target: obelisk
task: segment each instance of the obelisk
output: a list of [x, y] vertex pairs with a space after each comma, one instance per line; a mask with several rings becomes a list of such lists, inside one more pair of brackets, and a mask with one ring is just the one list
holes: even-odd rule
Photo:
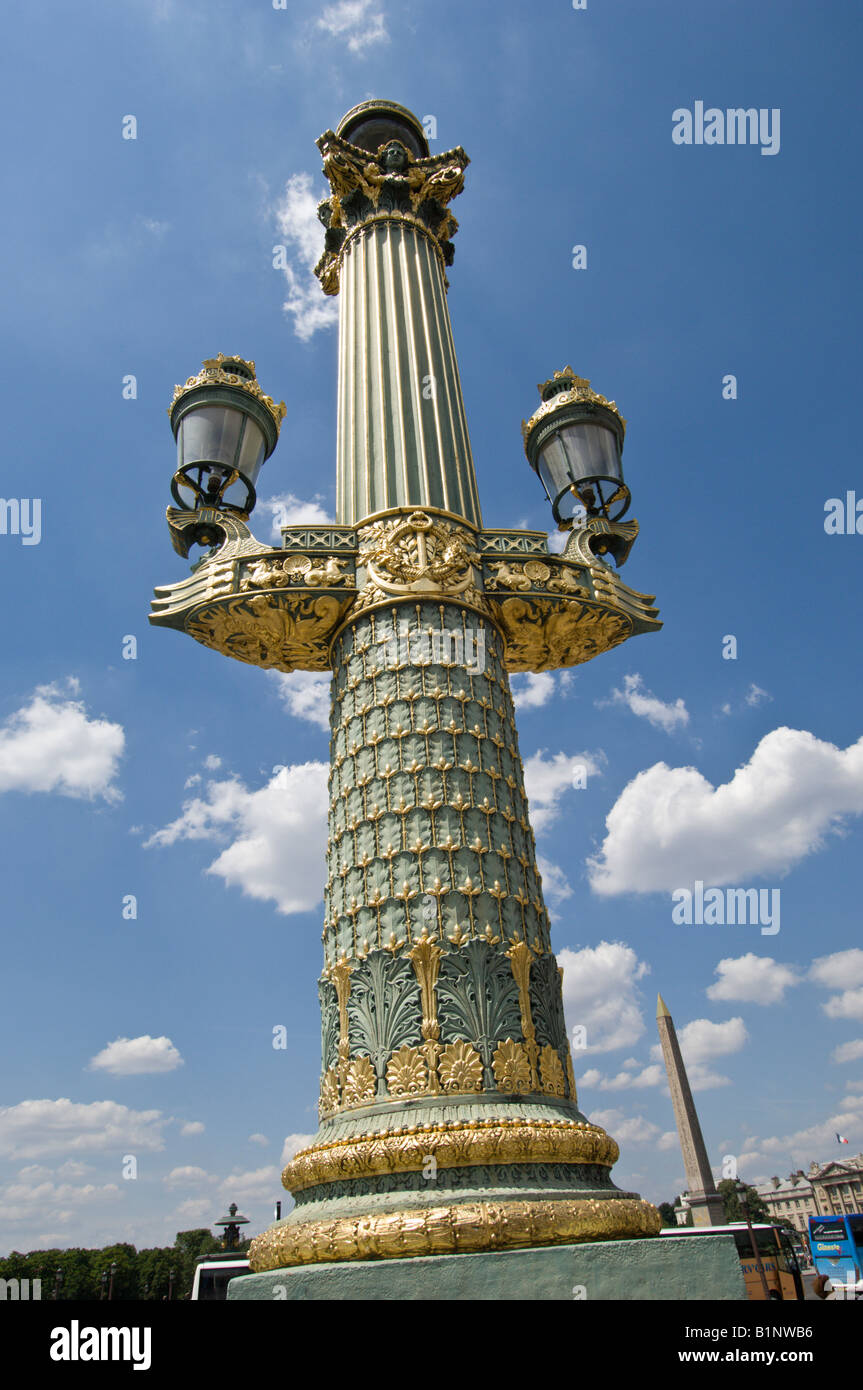
[[723, 1202], [716, 1189], [703, 1137], [672, 1017], [661, 995], [658, 995], [657, 1023], [685, 1169], [688, 1191], [688, 1199], [694, 1225], [703, 1227], [724, 1224]]

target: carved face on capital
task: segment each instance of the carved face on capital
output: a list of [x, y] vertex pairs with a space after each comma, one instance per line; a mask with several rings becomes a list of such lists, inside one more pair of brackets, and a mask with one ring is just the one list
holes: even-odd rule
[[384, 171], [390, 173], [402, 173], [406, 170], [409, 161], [407, 152], [404, 146], [398, 141], [392, 141], [386, 146], [381, 157], [381, 164]]

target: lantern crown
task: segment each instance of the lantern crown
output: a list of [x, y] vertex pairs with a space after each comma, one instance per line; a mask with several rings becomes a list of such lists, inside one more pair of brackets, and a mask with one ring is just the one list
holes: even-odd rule
[[542, 403], [527, 421], [522, 421], [522, 434], [525, 444], [534, 427], [539, 424], [549, 415], [563, 405], [583, 403], [601, 406], [612, 414], [620, 424], [621, 441], [625, 433], [626, 421], [619, 411], [615, 402], [609, 400], [591, 388], [590, 381], [577, 375], [571, 366], [567, 365], [562, 370], [554, 372], [552, 377], [537, 385]]
[[193, 390], [211, 386], [231, 386], [245, 392], [265, 407], [272, 418], [277, 436], [286, 413], [285, 401], [276, 404], [271, 396], [265, 394], [256, 378], [255, 362], [235, 355], [227, 356], [219, 352], [215, 357], [204, 360], [200, 372], [186, 379], [185, 383], [176, 385], [168, 413], [172, 415], [178, 402]]

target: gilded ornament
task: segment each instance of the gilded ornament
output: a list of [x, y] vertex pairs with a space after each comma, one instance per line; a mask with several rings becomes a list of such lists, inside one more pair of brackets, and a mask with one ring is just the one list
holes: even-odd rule
[[[203, 386], [228, 385], [242, 390], [253, 397], [266, 407], [273, 419], [278, 433], [286, 413], [286, 404], [282, 401], [277, 405], [272, 398], [264, 393], [255, 376], [255, 362], [236, 356], [227, 356], [220, 353], [214, 358], [204, 360], [201, 370], [195, 375], [188, 378], [184, 384], [175, 386], [171, 404], [168, 410], [169, 415], [178, 400], [190, 391]], [[251, 372], [251, 380], [244, 374], [239, 374], [231, 369], [234, 364], [241, 365]]]
[[567, 366], [561, 371], [556, 371], [551, 379], [537, 385], [540, 395], [544, 397], [550, 387], [556, 386], [560, 388], [549, 399], [543, 399], [542, 403], [526, 422], [522, 421], [522, 434], [525, 441], [535, 426], [547, 416], [566, 404], [584, 402], [601, 406], [611, 412], [620, 422], [622, 430], [625, 434], [626, 421], [620, 414], [614, 401], [610, 401], [592, 389], [589, 380], [576, 375], [571, 367]]
[[355, 1106], [374, 1100], [376, 1087], [375, 1082], [375, 1075], [370, 1060], [366, 1055], [352, 1059], [347, 1068], [344, 1085], [343, 1101], [346, 1106]]
[[250, 1243], [250, 1265], [253, 1272], [305, 1264], [380, 1258], [406, 1258], [433, 1254], [464, 1253], [591, 1241], [658, 1236], [662, 1223], [659, 1213], [651, 1204], [631, 1196], [612, 1199], [571, 1199], [463, 1203], [276, 1226]]
[[422, 1145], [417, 1144], [415, 1127], [405, 1126], [315, 1145], [297, 1154], [282, 1171], [283, 1187], [294, 1193], [334, 1181], [421, 1170], [425, 1154], [433, 1151], [439, 1168], [519, 1163], [593, 1165], [611, 1168], [619, 1156], [618, 1144], [602, 1129], [585, 1121], [550, 1120], [538, 1122], [519, 1116], [506, 1119], [498, 1118], [425, 1126]]
[[500, 1042], [494, 1052], [492, 1065], [499, 1090], [510, 1093], [526, 1094], [531, 1090], [531, 1071], [525, 1044], [509, 1039]]
[[321, 1081], [319, 1112], [321, 1119], [339, 1109], [339, 1092], [338, 1079], [334, 1069], [329, 1069], [324, 1074]]
[[386, 1070], [387, 1088], [390, 1096], [395, 1098], [422, 1094], [428, 1091], [429, 1074], [427, 1065], [418, 1048], [405, 1045], [393, 1053]]
[[441, 1048], [438, 1070], [443, 1091], [449, 1093], [464, 1093], [480, 1091], [482, 1087], [482, 1063], [479, 1054], [471, 1044], [465, 1041], [457, 1041]]
[[540, 1055], [540, 1073], [542, 1089], [545, 1093], [562, 1097], [565, 1095], [566, 1083], [563, 1067], [557, 1050], [548, 1043], [542, 1049]]

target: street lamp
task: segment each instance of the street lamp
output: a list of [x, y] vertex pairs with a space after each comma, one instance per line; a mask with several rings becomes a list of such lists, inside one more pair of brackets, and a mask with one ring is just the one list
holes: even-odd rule
[[372, 154], [376, 154], [380, 147], [396, 140], [403, 144], [417, 159], [429, 156], [429, 148], [422, 125], [415, 115], [398, 103], [377, 99], [363, 102], [351, 109], [342, 119], [337, 128], [337, 133], [340, 138]]
[[[177, 468], [170, 487], [175, 503], [185, 511], [221, 510], [246, 520], [256, 504], [255, 487], [262, 465], [275, 449], [286, 407], [264, 394], [256, 378], [254, 361], [221, 354], [204, 361], [201, 371], [176, 387], [169, 414], [177, 446]], [[204, 516], [188, 537], [189, 543], [210, 544], [215, 539]]]
[[175, 1271], [173, 1266], [169, 1271], [168, 1297], [168, 1301], [172, 1301], [173, 1283], [174, 1285]]
[[747, 1225], [752, 1252], [759, 1274], [765, 1300], [771, 1299], [764, 1268], [752, 1225], [746, 1189], [746, 1185], [739, 1179], [735, 1183], [735, 1188], [741, 1209]]
[[60, 1288], [63, 1281], [63, 1270], [61, 1266], [56, 1269], [53, 1297], [56, 1302], [59, 1298], [60, 1294]]
[[238, 1213], [238, 1208], [235, 1203], [231, 1203], [228, 1210], [228, 1216], [214, 1222], [214, 1225], [223, 1227], [223, 1249], [228, 1250], [237, 1250], [241, 1242], [240, 1226], [249, 1223], [249, 1219]]
[[542, 403], [522, 428], [526, 454], [551, 503], [554, 518], [561, 530], [571, 530], [575, 513], [583, 508], [589, 518], [601, 517], [610, 522], [618, 521], [629, 508], [631, 497], [623, 478], [621, 458], [626, 424], [614, 404], [592, 390], [588, 380], [577, 376], [569, 366], [538, 386]]

